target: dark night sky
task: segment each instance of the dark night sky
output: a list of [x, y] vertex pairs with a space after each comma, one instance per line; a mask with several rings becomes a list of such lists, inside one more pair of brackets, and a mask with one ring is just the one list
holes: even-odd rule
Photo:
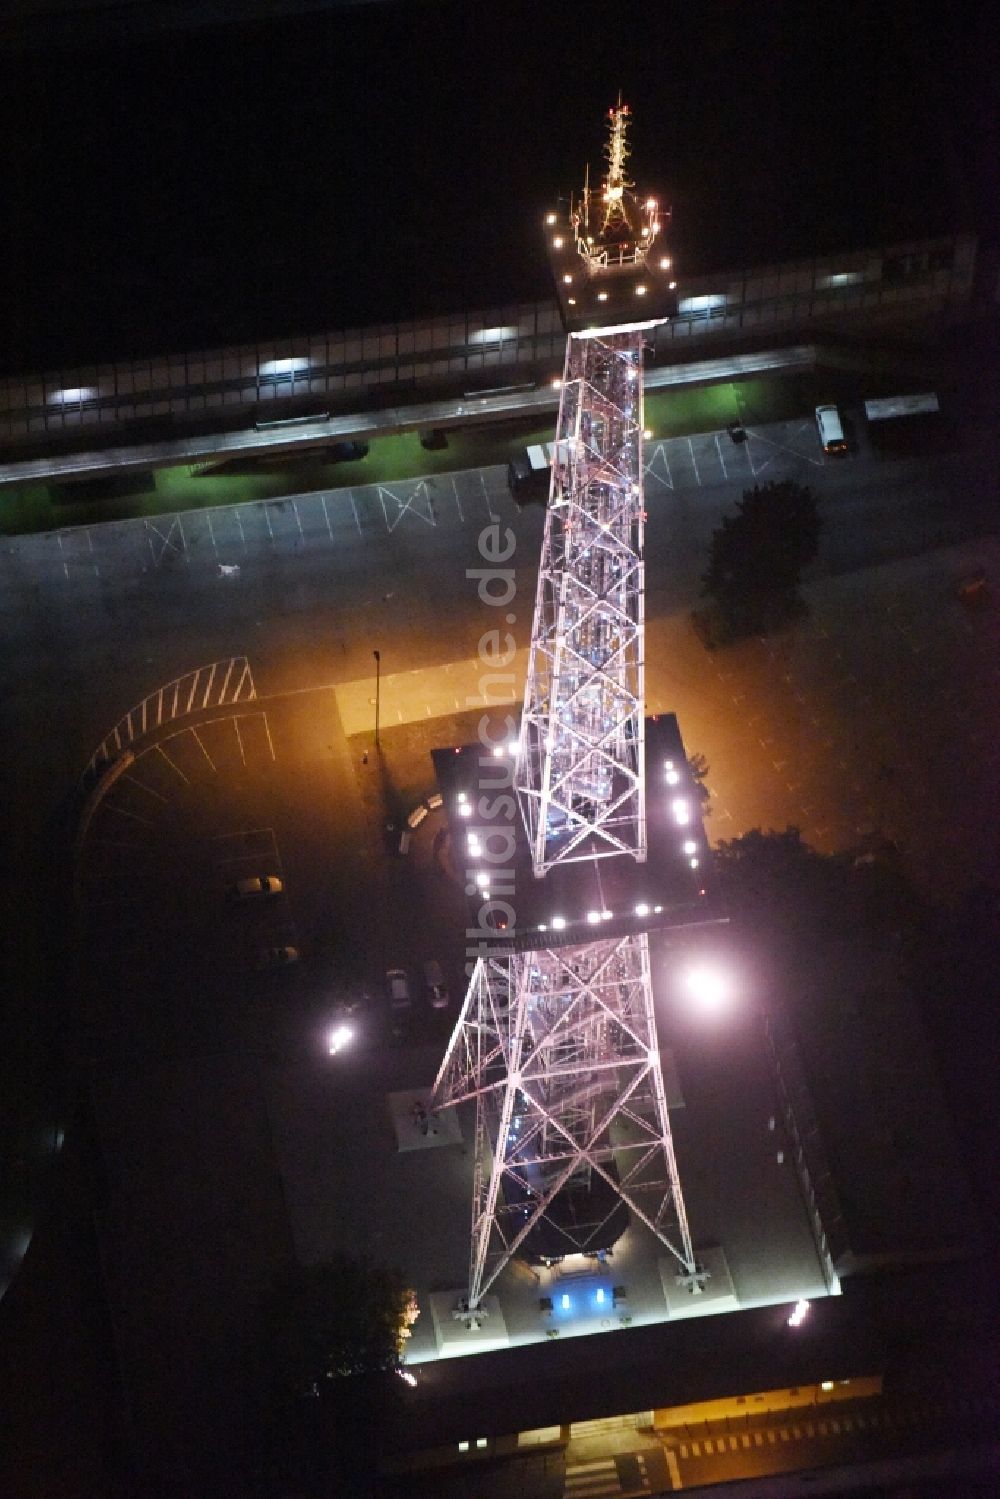
[[795, 3], [699, 3], [491, 0], [478, 3], [407, 1], [280, 16], [272, 21], [156, 31], [131, 40], [111, 23], [102, 46], [23, 48], [0, 60], [8, 78], [0, 161], [8, 192], [0, 264], [6, 288], [0, 359], [11, 370], [307, 331], [548, 294], [538, 215], [555, 194], [578, 185], [586, 157], [599, 168], [603, 113], [621, 86], [635, 113], [634, 166], [640, 186], [655, 188], [675, 205], [674, 245], [683, 274], [982, 223], [991, 155], [986, 27], [940, 16], [932, 32], [915, 23], [916, 8], [884, 0], [825, 9]]

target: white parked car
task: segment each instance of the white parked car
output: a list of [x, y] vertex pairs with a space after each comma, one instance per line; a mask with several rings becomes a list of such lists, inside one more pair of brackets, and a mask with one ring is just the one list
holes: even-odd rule
[[395, 968], [387, 971], [386, 978], [386, 987], [391, 1009], [397, 1011], [408, 1009], [411, 1005], [411, 994], [407, 975], [404, 969]]
[[447, 1007], [449, 999], [448, 991], [440, 965], [436, 960], [430, 960], [424, 963], [423, 968], [426, 986], [431, 1007], [435, 1009], [443, 1009]]

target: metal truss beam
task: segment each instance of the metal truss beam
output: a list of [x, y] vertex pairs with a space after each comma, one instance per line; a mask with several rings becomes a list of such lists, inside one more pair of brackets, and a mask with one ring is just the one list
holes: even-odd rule
[[623, 1202], [677, 1260], [678, 1274], [696, 1283], [698, 1276], [675, 1160], [654, 1019], [647, 935], [643, 933], [577, 946], [479, 961], [435, 1086], [436, 1107], [476, 1103], [476, 1149], [468, 1307], [473, 1311], [543, 1219], [567, 1255], [601, 1243], [601, 1224], [591, 1223], [579, 1234], [552, 1207], [568, 1187], [603, 1184], [602, 1200], [613, 1204], [604, 1221]]
[[516, 786], [538, 878], [557, 864], [624, 854], [642, 862], [646, 854], [644, 767], [642, 408], [643, 333], [641, 327], [568, 339], [549, 503], [540, 565], [516, 773]]

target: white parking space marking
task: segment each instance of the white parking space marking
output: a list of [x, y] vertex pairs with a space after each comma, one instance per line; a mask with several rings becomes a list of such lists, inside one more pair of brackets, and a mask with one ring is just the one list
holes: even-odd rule
[[701, 487], [701, 479], [695, 454], [693, 444], [689, 436], [687, 442], [689, 450], [697, 484]]
[[485, 500], [488, 515], [491, 522], [500, 519], [493, 511], [484, 475], [480, 470], [479, 478], [484, 500]]
[[191, 732], [193, 736], [214, 774], [216, 767], [203, 742], [196, 729], [192, 727]]
[[161, 745], [154, 747], [170, 767], [187, 786], [190, 782], [187, 777], [173, 761]]
[[[279, 877], [282, 872], [274, 831], [272, 827], [246, 829], [216, 836], [213, 842], [222, 843], [240, 841], [243, 846], [240, 850], [229, 853], [224, 857], [216, 856], [215, 863], [220, 864], [239, 863], [251, 859], [257, 860], [260, 856], [257, 846], [263, 846], [267, 852], [267, 857], [273, 858]], [[253, 848], [248, 849], [246, 844], [255, 844]]]
[[719, 435], [715, 434], [715, 443], [718, 455], [719, 461], [723, 471], [724, 478], [728, 481], [729, 476], [722, 450]]
[[153, 827], [154, 825], [151, 821], [111, 801], [104, 803], [104, 810], [116, 813], [119, 815], [127, 817], [147, 827]]
[[[169, 525], [165, 534], [153, 521], [145, 520], [144, 524], [154, 566], [159, 567], [168, 553], [179, 556], [186, 546], [183, 530], [180, 525], [179, 516], [169, 517]], [[158, 539], [159, 547], [153, 540], [154, 535]], [[175, 532], [180, 544], [175, 538]]]
[[421, 480], [408, 495], [402, 495], [381, 484], [377, 486], [377, 494], [381, 503], [387, 531], [392, 533], [407, 514], [415, 516], [431, 527], [436, 525], [436, 511], [428, 487], [427, 481]]
[[141, 790], [154, 797], [164, 804], [168, 804], [167, 798], [153, 788], [126, 771], [120, 778], [123, 781], [127, 781]]

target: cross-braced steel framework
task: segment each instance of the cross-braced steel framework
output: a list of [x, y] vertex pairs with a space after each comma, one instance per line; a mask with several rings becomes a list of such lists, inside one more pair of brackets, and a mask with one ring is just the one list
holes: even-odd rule
[[[606, 1245], [605, 1224], [623, 1203], [675, 1257], [680, 1275], [691, 1276], [695, 1265], [672, 1142], [653, 1012], [646, 933], [497, 959], [480, 960], [434, 1088], [442, 1104], [476, 1103], [476, 1147], [468, 1307], [475, 1310], [505, 1267], [545, 1219], [551, 1256], [594, 1251]], [[601, 1208], [574, 1220], [552, 1211], [576, 1187]], [[593, 1193], [595, 1176], [608, 1190]]]
[[623, 854], [644, 860], [646, 852], [643, 726], [643, 669], [642, 330], [573, 336], [568, 339], [549, 502], [540, 564], [517, 767], [517, 789], [531, 845], [534, 873], [540, 877], [555, 864]]
[[[696, 1291], [706, 1279], [695, 1260], [675, 1159], [656, 1031], [647, 933], [641, 930], [622, 937], [480, 959], [433, 1091], [437, 1108], [474, 1102], [477, 1111], [469, 1293], [455, 1313], [475, 1321], [483, 1314], [482, 1299], [519, 1251], [536, 1259], [602, 1251], [618, 1240], [628, 1214], [647, 1226], [677, 1262], [679, 1279]], [[571, 333], [567, 346], [524, 703], [514, 778], [537, 879], [560, 866], [613, 857], [645, 862], [643, 534], [643, 362], [645, 322]], [[616, 269], [596, 261], [593, 240], [578, 233], [577, 252], [595, 281], [643, 262], [659, 224], [655, 200], [646, 200], [646, 224], [632, 230], [624, 219]], [[624, 194], [625, 106], [611, 112], [608, 185]]]

